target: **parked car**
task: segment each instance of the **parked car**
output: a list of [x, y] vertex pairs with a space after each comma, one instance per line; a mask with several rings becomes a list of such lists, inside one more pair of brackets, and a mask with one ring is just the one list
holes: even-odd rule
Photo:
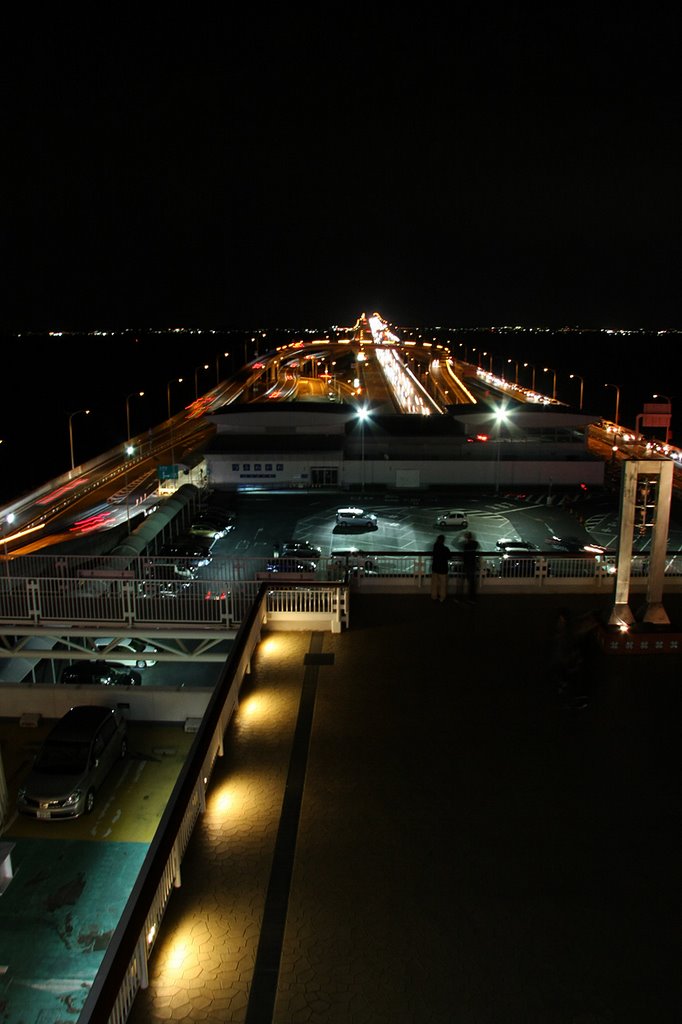
[[560, 537], [553, 535], [549, 540], [549, 544], [552, 549], [565, 552], [576, 553], [603, 554], [607, 549], [589, 540], [587, 540], [571, 535]]
[[377, 564], [375, 559], [369, 557], [363, 550], [355, 548], [349, 548], [341, 550], [333, 550], [330, 556], [330, 564], [335, 565], [356, 575], [361, 571], [366, 575], [376, 574], [377, 568]]
[[120, 664], [113, 665], [109, 662], [93, 660], [94, 661], [78, 661], [63, 668], [60, 678], [61, 684], [78, 685], [95, 685], [136, 686], [141, 685], [141, 677], [139, 671], [127, 668]]
[[466, 514], [460, 511], [451, 511], [439, 516], [436, 521], [436, 528], [445, 528], [466, 529], [468, 526], [468, 520]]
[[307, 559], [303, 559], [296, 557], [284, 557], [278, 556], [269, 560], [266, 566], [266, 571], [270, 573], [314, 573], [318, 567], [315, 562]]
[[193, 536], [206, 537], [213, 540], [221, 539], [236, 528], [236, 515], [231, 512], [214, 509], [208, 509], [199, 515], [189, 528], [189, 534]]
[[528, 541], [507, 539], [503, 538], [496, 542], [496, 548], [503, 552], [511, 550], [518, 552], [524, 551], [528, 552], [540, 550], [536, 545]]
[[213, 542], [205, 538], [193, 537], [180, 537], [162, 547], [160, 553], [163, 558], [181, 558], [189, 565], [200, 568], [209, 564], [212, 559], [211, 550]]
[[376, 528], [378, 524], [377, 516], [372, 513], [356, 507], [345, 507], [337, 510], [336, 515], [336, 524], [340, 526], [354, 528]]
[[156, 659], [152, 656], [159, 652], [156, 647], [137, 638], [99, 637], [92, 638], [93, 646], [101, 653], [111, 658], [118, 664], [143, 670], [156, 664]]
[[321, 549], [312, 544], [308, 541], [294, 541], [288, 542], [282, 547], [281, 556], [292, 556], [302, 558], [307, 558], [316, 559], [321, 557]]
[[38, 753], [28, 776], [19, 789], [17, 808], [19, 812], [40, 819], [55, 819], [74, 818], [93, 811], [98, 790], [116, 762], [126, 757], [127, 749], [127, 732], [125, 720], [119, 712], [106, 707], [89, 705], [72, 707], [57, 723], [48, 735]]
[[198, 567], [186, 561], [181, 562], [166, 558], [155, 558], [147, 560], [144, 566], [144, 572], [146, 579], [162, 582], [188, 582], [196, 578], [198, 573]]

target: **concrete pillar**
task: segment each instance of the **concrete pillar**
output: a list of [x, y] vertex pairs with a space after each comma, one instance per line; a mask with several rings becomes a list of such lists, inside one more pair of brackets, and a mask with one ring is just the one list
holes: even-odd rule
[[639, 477], [657, 477], [657, 490], [653, 507], [652, 533], [646, 599], [643, 621], [654, 624], [669, 625], [669, 619], [663, 607], [662, 602], [673, 477], [673, 465], [670, 459], [650, 460], [641, 461], [626, 460], [622, 463], [623, 471], [621, 487], [620, 518], [615, 595], [615, 599], [609, 620], [610, 625], [631, 625], [635, 620], [629, 605], [629, 597], [635, 517]]
[[628, 603], [631, 572], [632, 550], [634, 531], [634, 518], [637, 490], [638, 462], [624, 460], [621, 484], [620, 507], [620, 525], [616, 565], [615, 600], [609, 619], [609, 625], [632, 625], [635, 620]]
[[645, 607], [643, 621], [655, 624], [669, 625], [670, 621], [663, 607], [662, 601], [671, 503], [672, 495], [673, 461], [667, 460], [655, 464], [658, 472], [658, 485], [655, 505], [648, 578]]

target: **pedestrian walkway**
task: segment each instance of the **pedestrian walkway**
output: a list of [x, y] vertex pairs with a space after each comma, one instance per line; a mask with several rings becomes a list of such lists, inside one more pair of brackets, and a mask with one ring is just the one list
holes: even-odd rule
[[[592, 706], [580, 711], [561, 708], [547, 674], [550, 630], [561, 604], [577, 611], [600, 610], [590, 596], [482, 596], [475, 605], [431, 602], [428, 596], [353, 595], [349, 629], [342, 634], [276, 633], [265, 636], [213, 777], [206, 812], [195, 830], [151, 960], [149, 988], [137, 995], [130, 1019], [135, 1024], [180, 1020], [246, 1024], [516, 1024], [670, 1024], [679, 1020], [679, 795], [675, 783], [678, 765], [680, 655], [595, 656]], [[671, 617], [682, 610], [665, 603]]]

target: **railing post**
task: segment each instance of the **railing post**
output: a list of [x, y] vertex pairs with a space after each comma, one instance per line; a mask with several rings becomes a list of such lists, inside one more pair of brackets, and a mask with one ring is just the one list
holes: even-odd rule
[[36, 579], [28, 579], [27, 584], [28, 610], [30, 616], [36, 624], [40, 621], [41, 615], [40, 590], [40, 582]]

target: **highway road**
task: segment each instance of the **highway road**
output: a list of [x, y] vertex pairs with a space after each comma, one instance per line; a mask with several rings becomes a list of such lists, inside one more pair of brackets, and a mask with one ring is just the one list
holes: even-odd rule
[[[565, 409], [565, 404], [484, 370], [481, 366], [453, 358], [445, 347], [412, 342], [401, 344], [379, 317], [371, 320], [374, 338], [296, 341], [254, 359], [234, 375], [146, 434], [133, 438], [129, 450], [124, 443], [6, 506], [1, 512], [0, 559], [38, 551], [79, 535], [109, 529], [126, 521], [132, 509], [138, 511], [157, 503], [159, 466], [176, 464], [203, 447], [215, 429], [203, 415], [234, 403], [316, 401], [340, 401], [368, 405], [378, 412], [440, 415], [453, 405], [483, 403], [487, 408], [499, 401], [540, 404]], [[587, 430], [590, 450], [608, 462], [635, 457], [641, 459], [670, 455], [676, 460], [675, 487], [678, 493], [682, 485], [680, 450], [636, 439], [634, 432], [603, 420]]]

